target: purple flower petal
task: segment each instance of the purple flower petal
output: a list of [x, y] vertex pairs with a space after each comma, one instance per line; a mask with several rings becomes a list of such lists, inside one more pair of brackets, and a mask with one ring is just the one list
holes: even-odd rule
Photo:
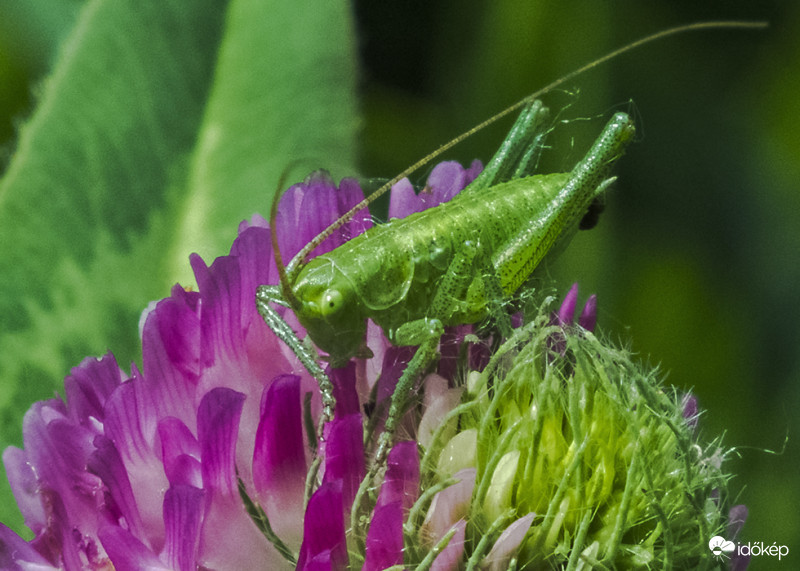
[[[236, 260], [236, 264], [230, 265], [226, 271], [237, 273], [241, 291], [237, 304], [231, 308], [232, 314], [238, 313], [241, 326], [241, 336], [236, 339], [246, 357], [247, 370], [237, 390], [247, 393], [257, 403], [260, 397], [260, 389], [264, 380], [273, 378], [282, 373], [297, 372], [311, 384], [310, 378], [297, 361], [296, 357], [286, 345], [280, 341], [263, 321], [253, 302], [253, 294], [260, 284], [279, 284], [277, 268], [273, 256], [270, 230], [265, 226], [245, 229], [236, 239], [227, 258]], [[282, 241], [286, 236], [297, 237], [296, 226], [291, 224], [284, 227], [278, 226], [278, 237], [286, 263], [294, 252], [286, 252]], [[302, 337], [304, 331], [297, 321], [293, 313], [281, 307], [275, 308]], [[227, 296], [220, 301], [225, 304], [231, 304]]]
[[[274, 335], [258, 313], [253, 298], [257, 285], [268, 282], [269, 268], [273, 267], [269, 231], [259, 227], [249, 227], [235, 240], [230, 256], [219, 258], [207, 269], [199, 258], [193, 258], [193, 265], [203, 301], [201, 320], [201, 340], [205, 367], [196, 388], [197, 394], [203, 394], [216, 387], [229, 387], [247, 396], [242, 413], [242, 425], [256, 427], [259, 421], [259, 405], [265, 385], [280, 374], [295, 371], [302, 377], [301, 393], [313, 392], [312, 413], [320, 409], [317, 384], [298, 362], [291, 350]], [[252, 486], [251, 468], [253, 456], [255, 430], [240, 433], [237, 449], [237, 464], [242, 479], [248, 487]], [[291, 326], [293, 317], [290, 311], [286, 315]]]
[[[368, 208], [364, 208], [354, 214], [345, 224], [341, 229], [331, 236], [336, 240], [332, 246], [337, 247], [352, 238], [363, 233], [373, 226], [372, 217]], [[341, 216], [365, 198], [359, 182], [354, 178], [344, 178], [340, 181], [337, 196], [337, 213]]]
[[161, 460], [164, 466], [164, 471], [170, 483], [174, 485], [179, 483], [188, 484], [198, 487], [202, 487], [202, 475], [200, 471], [200, 448], [197, 440], [185, 424], [175, 417], [167, 417], [158, 423], [158, 433], [161, 446]]
[[151, 406], [152, 400], [146, 391], [147, 387], [143, 377], [135, 370], [133, 378], [117, 388], [106, 404], [105, 436], [114, 444], [125, 466], [138, 509], [144, 525], [151, 537], [163, 535], [162, 508], [163, 494], [168, 485], [161, 460], [155, 450], [154, 443], [157, 426], [155, 416], [155, 407]]
[[376, 397], [376, 402], [379, 406], [386, 399], [391, 398], [397, 383], [406, 367], [413, 356], [415, 351], [415, 347], [404, 347], [390, 346], [385, 352], [382, 369], [382, 373], [378, 381], [378, 387]]
[[481, 161], [475, 158], [465, 172], [465, 186], [471, 184], [482, 172], [484, 167]]
[[147, 386], [141, 374], [135, 368], [130, 382], [124, 383], [117, 388], [108, 400], [105, 407], [105, 414], [104, 433], [110, 440], [116, 444], [122, 457], [128, 462], [135, 463], [145, 461], [152, 456], [152, 443], [157, 429], [155, 412], [150, 395], [143, 391]]
[[452, 525], [456, 531], [446, 546], [436, 558], [431, 566], [431, 571], [454, 571], [461, 568], [461, 565], [464, 559], [465, 534], [466, 524], [466, 520], [462, 519]]
[[250, 228], [256, 228], [269, 229], [269, 222], [261, 215], [257, 213], [253, 213], [250, 220], [243, 220], [239, 223], [238, 230], [237, 234], [240, 235], [246, 230]]
[[434, 206], [449, 201], [464, 188], [468, 185], [469, 174], [457, 161], [446, 161], [437, 164], [432, 170], [427, 180], [425, 190], [429, 192], [431, 198], [429, 207]]
[[227, 498], [213, 498], [204, 519], [203, 524], [198, 561], [199, 568], [212, 569], [280, 569], [286, 567], [286, 561], [256, 526], [244, 510], [241, 500], [238, 496]]
[[211, 367], [219, 360], [223, 364], [238, 365], [245, 362], [246, 353], [242, 336], [244, 332], [240, 309], [246, 292], [242, 292], [239, 260], [235, 257], [231, 256], [217, 258], [208, 268], [199, 256], [192, 255], [191, 262], [203, 302], [203, 309], [201, 313], [201, 353], [203, 366]]
[[471, 324], [447, 327], [439, 343], [439, 361], [437, 369], [438, 374], [446, 379], [454, 379], [458, 369], [461, 356], [461, 351], [466, 335], [473, 332], [473, 328]]
[[122, 374], [112, 353], [108, 353], [100, 359], [88, 358], [83, 360], [79, 366], [72, 369], [71, 374], [65, 378], [65, 393], [69, 417], [78, 423], [87, 423], [91, 417], [101, 421], [104, 419], [104, 405], [111, 394], [122, 382]]
[[330, 370], [329, 374], [334, 387], [334, 396], [336, 400], [335, 416], [341, 417], [360, 412], [360, 406], [358, 396], [356, 389], [356, 362], [351, 360], [345, 367]]
[[338, 568], [334, 564], [332, 558], [332, 554], [330, 550], [324, 550], [315, 556], [302, 567], [303, 571], [334, 571]]
[[[216, 388], [205, 395], [201, 401], [198, 410], [198, 439], [201, 450], [203, 487], [211, 503], [204, 523], [200, 548], [200, 559], [207, 568], [225, 568], [248, 569], [261, 565], [268, 568], [282, 560], [275, 549], [258, 530], [242, 507], [236, 476], [236, 446], [239, 422], [245, 396], [227, 388]], [[242, 548], [233, 548], [238, 545]]]
[[429, 176], [424, 189], [417, 194], [406, 177], [392, 187], [390, 197], [389, 218], [403, 218], [409, 215], [438, 205], [450, 200], [470, 183], [483, 170], [480, 161], [474, 161], [469, 169], [465, 170], [457, 161], [446, 161], [436, 165]]
[[158, 302], [146, 318], [142, 331], [144, 384], [148, 385], [144, 395], [146, 406], [142, 409], [148, 411], [156, 418], [170, 415], [179, 417], [186, 423], [192, 422], [196, 411], [195, 388], [200, 370], [200, 320], [196, 309], [198, 293], [186, 292], [176, 285], [170, 297]]
[[419, 495], [420, 468], [418, 447], [416, 441], [405, 441], [395, 444], [388, 455], [387, 468], [377, 501], [376, 508], [391, 503], [400, 502], [403, 510], [409, 510], [417, 500]]
[[302, 534], [302, 523], [306, 473], [307, 467], [305, 454], [306, 446], [303, 436], [300, 388], [300, 378], [295, 375], [282, 375], [274, 380], [264, 392], [261, 405], [261, 419], [258, 426], [253, 461], [253, 481], [258, 501], [271, 521], [274, 531], [286, 541], [299, 544]]
[[519, 548], [533, 522], [535, 515], [534, 513], [529, 513], [515, 521], [503, 531], [482, 563], [482, 567], [492, 571], [502, 571], [508, 568], [508, 564]]
[[341, 481], [329, 481], [322, 484], [310, 498], [306, 511], [304, 522], [304, 534], [297, 565], [297, 570], [316, 569], [314, 560], [319, 554], [329, 558], [330, 569], [342, 569], [346, 566], [348, 561], [345, 535]]
[[170, 488], [166, 493], [164, 499], [164, 519], [166, 531], [164, 557], [171, 568], [181, 571], [194, 571], [197, 567], [197, 557], [200, 534], [204, 513], [205, 496], [203, 490], [188, 485], [177, 485]]
[[[338, 190], [329, 173], [322, 171], [316, 171], [307, 177], [302, 183], [294, 185], [287, 190], [281, 198], [276, 219], [276, 228], [279, 233], [281, 252], [286, 262], [303, 247], [344, 213], [363, 199], [363, 194], [357, 181], [353, 179], [342, 179]], [[313, 251], [311, 257], [327, 252], [354, 236], [371, 227], [371, 219], [367, 209], [363, 209]]]
[[[95, 533], [98, 525], [96, 507], [103, 502], [103, 489], [98, 477], [84, 470], [94, 447], [93, 443], [96, 433], [92, 430], [76, 425], [66, 417], [63, 402], [54, 400], [35, 403], [25, 415], [23, 423], [23, 436], [27, 458], [31, 465], [36, 467], [36, 496], [42, 507], [43, 520], [27, 522], [36, 535], [36, 543], [42, 547], [39, 551], [52, 562], [63, 557], [66, 566], [77, 563], [81, 557], [80, 553], [95, 559], [104, 557], [97, 550]], [[80, 529], [78, 535], [72, 532]]]
[[124, 525], [133, 534], [138, 537], [146, 537], [145, 530], [138, 507], [128, 476], [125, 466], [116, 448], [110, 440], [103, 436], [97, 436], [94, 442], [97, 448], [91, 455], [87, 463], [88, 470], [100, 478], [108, 491], [106, 499], [101, 510], [108, 521]]
[[363, 571], [379, 571], [395, 565], [401, 565], [403, 561], [403, 508], [401, 500], [377, 506], [372, 517], [366, 539], [366, 553]]
[[229, 389], [219, 388], [211, 391], [202, 399], [198, 411], [198, 439], [201, 449], [203, 487], [207, 497], [208, 506], [203, 525], [198, 562], [208, 569], [222, 568], [241, 569], [278, 568], [286, 562], [275, 548], [258, 529], [245, 511], [238, 491], [236, 455], [236, 445], [239, 421], [244, 398], [242, 394]]
[[151, 550], [124, 528], [114, 526], [110, 526], [100, 530], [99, 535], [104, 548], [108, 554], [114, 569], [144, 569], [156, 571], [169, 571], [171, 567], [163, 563]]
[[290, 480], [305, 476], [306, 466], [302, 428], [300, 385], [300, 378], [295, 375], [281, 375], [273, 381], [264, 392], [261, 405], [261, 421], [257, 430], [254, 460], [254, 481], [258, 489], [269, 490], [269, 494], [283, 495], [287, 490], [283, 490], [287, 485], [291, 486]]
[[45, 559], [27, 542], [20, 537], [4, 524], [0, 524], [0, 568], [10, 571], [38, 570], [57, 569], [57, 567], [53, 566]]
[[202, 487], [202, 463], [198, 458], [187, 454], [180, 454], [173, 459], [170, 464], [169, 470], [166, 474], [170, 485], [187, 485], [200, 488]]
[[748, 516], [748, 508], [743, 504], [732, 506], [728, 513], [728, 525], [726, 538], [732, 540], [736, 538], [741, 531]]
[[84, 563], [87, 559], [91, 564], [100, 566], [106, 557], [94, 532], [94, 524], [85, 518], [86, 512], [78, 514], [70, 514], [65, 507], [61, 496], [49, 490], [40, 490], [39, 494], [42, 500], [46, 504], [49, 518], [48, 527], [44, 533], [37, 535], [32, 544], [44, 557], [57, 566], [69, 570], [76, 570], [84, 568]]
[[188, 291], [176, 284], [172, 289], [170, 297], [163, 300], [156, 305], [156, 312], [158, 316], [158, 330], [159, 342], [163, 344], [165, 354], [172, 368], [181, 373], [187, 381], [193, 382], [200, 373], [201, 367], [199, 354], [200, 348], [200, 327], [199, 306], [200, 296], [198, 292]]
[[362, 419], [360, 413], [355, 413], [342, 418], [336, 418], [329, 423], [329, 431], [324, 451], [325, 465], [325, 472], [323, 482], [340, 481], [342, 500], [345, 511], [349, 511], [362, 479], [366, 476], [364, 455]]
[[392, 345], [388, 341], [381, 328], [371, 320], [367, 320], [367, 345], [373, 353], [373, 358], [366, 360], [360, 359], [356, 361], [357, 365], [357, 388], [359, 395], [360, 401], [366, 403], [372, 398], [371, 391], [383, 372], [383, 366], [386, 353]]
[[687, 393], [684, 397], [682, 402], [683, 408], [682, 416], [692, 431], [696, 431], [699, 420], [699, 413], [698, 400], [694, 395]]
[[390, 218], [403, 218], [421, 210], [421, 205], [413, 186], [407, 178], [403, 178], [391, 188], [390, 199], [388, 214]]
[[219, 388], [211, 391], [203, 397], [198, 410], [198, 439], [201, 449], [204, 488], [225, 495], [238, 494], [235, 478], [236, 469], [235, 462], [235, 447], [241, 410], [245, 396], [230, 389]]
[[[279, 284], [277, 268], [273, 256], [270, 231], [266, 225], [262, 227], [252, 227], [241, 232], [231, 247], [230, 257], [235, 258], [238, 264], [230, 270], [238, 272], [243, 294], [240, 299], [242, 304], [238, 309], [242, 326], [244, 351], [247, 356], [247, 363], [254, 372], [253, 376], [260, 379], [271, 378], [284, 371], [275, 367], [277, 357], [285, 345], [276, 342], [276, 337], [264, 323], [250, 297], [260, 284]], [[293, 314], [278, 306], [277, 310], [287, 319], [292, 320]], [[290, 360], [294, 360], [294, 355], [289, 352], [283, 352]], [[297, 330], [302, 332], [302, 328], [293, 323]], [[282, 234], [279, 230], [279, 241]]]
[[424, 530], [433, 543], [438, 542], [455, 523], [467, 515], [476, 480], [477, 470], [473, 468], [459, 470], [453, 477], [457, 482], [436, 494], [429, 509], [423, 526]]
[[[567, 345], [567, 332], [575, 332], [574, 321], [578, 292], [578, 284], [574, 283], [565, 297], [559, 309], [552, 317], [550, 323], [561, 327], [563, 331], [556, 331], [550, 334], [548, 341], [548, 347], [552, 353], [547, 357], [550, 361], [557, 355], [565, 356]], [[597, 296], [593, 294], [588, 299], [583, 308], [578, 320], [578, 326], [590, 332], [595, 329], [597, 317]]]
[[593, 332], [595, 328], [597, 320], [597, 296], [593, 293], [587, 300], [579, 318], [578, 323], [582, 328], [588, 331]]
[[[447, 414], [459, 404], [463, 391], [463, 387], [448, 389], [448, 380], [438, 375], [432, 374], [426, 377], [424, 381], [425, 393], [425, 411], [419, 423], [417, 438], [423, 447], [428, 447], [432, 440], [434, 432], [440, 428]], [[452, 436], [455, 426], [453, 425], [452, 430], [442, 438], [446, 439]]]
[[420, 477], [419, 456], [416, 441], [405, 441], [396, 444], [388, 454], [387, 468], [368, 531], [366, 547], [366, 556], [364, 570], [379, 570], [403, 563], [403, 527], [404, 513], [411, 508], [418, 498]]
[[16, 501], [26, 524], [36, 536], [45, 528], [47, 515], [41, 498], [38, 492], [38, 481], [34, 464], [29, 460], [28, 455], [24, 450], [9, 446], [3, 453], [3, 461], [8, 480]]
[[238, 236], [231, 249], [231, 255], [218, 258], [208, 268], [198, 256], [192, 256], [191, 261], [202, 299], [202, 310], [200, 319], [202, 363], [207, 368], [203, 373], [199, 390], [204, 392], [216, 386], [227, 386], [254, 398], [258, 402], [263, 380], [272, 378], [285, 371], [275, 367], [286, 362], [274, 357], [281, 354], [282, 345], [260, 317], [253, 300], [257, 286], [268, 282], [273, 264], [269, 230], [252, 226]]
[[[329, 173], [325, 171], [316, 171], [307, 177], [301, 185], [305, 186], [300, 208], [301, 223], [306, 225], [307, 231], [310, 236], [309, 241], [337, 219], [344, 210], [339, 210], [339, 201], [337, 188]], [[342, 243], [341, 229], [319, 245], [311, 255], [313, 257], [330, 251]], [[306, 243], [300, 243], [301, 248]]]
[[557, 313], [558, 323], [562, 325], [573, 323], [577, 301], [578, 291], [578, 283], [574, 283], [565, 297]]

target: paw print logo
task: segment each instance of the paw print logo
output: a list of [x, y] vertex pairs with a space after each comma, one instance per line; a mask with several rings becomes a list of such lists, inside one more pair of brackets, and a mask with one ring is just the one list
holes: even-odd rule
[[734, 542], [726, 540], [720, 536], [713, 536], [709, 542], [709, 548], [716, 557], [727, 557], [735, 550], [735, 546]]

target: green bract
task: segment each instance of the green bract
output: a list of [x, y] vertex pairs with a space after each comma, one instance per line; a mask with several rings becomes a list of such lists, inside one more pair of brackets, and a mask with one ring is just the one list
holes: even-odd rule
[[684, 418], [681, 394], [661, 387], [658, 372], [633, 362], [628, 351], [614, 347], [581, 328], [553, 325], [544, 312], [500, 348], [482, 374], [472, 373], [469, 384], [471, 399], [452, 413], [457, 416], [461, 432], [447, 442], [434, 441], [425, 460], [438, 457], [438, 472], [422, 475], [433, 480], [451, 477], [464, 467], [464, 458], [474, 458], [477, 477], [469, 508], [467, 535], [476, 545], [487, 529], [500, 527], [527, 514], [535, 514], [517, 555], [518, 569], [549, 569], [554, 565], [566, 565], [567, 569], [587, 568], [599, 563], [608, 568], [702, 568], [716, 565], [707, 546], [708, 539], [723, 530], [727, 522], [726, 476], [719, 468], [725, 453], [716, 442], [703, 447], [696, 440], [691, 423]]

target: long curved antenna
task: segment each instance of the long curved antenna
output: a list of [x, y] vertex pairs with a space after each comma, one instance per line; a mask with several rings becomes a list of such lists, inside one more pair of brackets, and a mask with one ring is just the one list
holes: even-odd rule
[[289, 280], [293, 282], [306, 257], [329, 236], [348, 221], [359, 211], [366, 207], [395, 184], [432, 160], [472, 135], [509, 114], [519, 109], [537, 97], [546, 93], [587, 71], [638, 47], [664, 38], [682, 33], [710, 29], [762, 29], [768, 26], [768, 22], [726, 21], [710, 21], [693, 23], [664, 30], [637, 40], [613, 51], [563, 76], [517, 102], [446, 143], [406, 169], [354, 206], [304, 246], [287, 265], [285, 270]]
[[273, 197], [270, 213], [270, 235], [274, 259], [277, 267], [282, 294], [284, 299], [293, 309], [297, 309], [302, 305], [294, 293], [289, 280], [286, 268], [284, 265], [278, 241], [276, 225], [278, 205], [284, 193], [283, 188], [289, 173], [293, 165], [289, 165], [283, 172], [279, 181], [278, 187]]

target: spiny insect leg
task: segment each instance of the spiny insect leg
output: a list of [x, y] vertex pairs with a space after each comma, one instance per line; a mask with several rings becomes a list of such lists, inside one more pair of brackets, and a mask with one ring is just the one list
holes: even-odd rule
[[322, 438], [322, 427], [333, 418], [335, 406], [335, 398], [333, 392], [333, 385], [330, 379], [316, 361], [317, 355], [307, 349], [291, 328], [269, 304], [274, 303], [286, 305], [281, 293], [279, 286], [262, 285], [257, 288], [256, 302], [259, 313], [270, 328], [278, 338], [289, 346], [309, 373], [316, 379], [319, 385], [322, 399], [323, 410], [322, 417], [318, 430], [318, 438]]
[[479, 246], [474, 242], [466, 241], [455, 253], [446, 271], [437, 286], [436, 292], [430, 304], [429, 314], [448, 323], [456, 312], [463, 313], [466, 308], [463, 304], [470, 286], [474, 280], [475, 272], [475, 261], [478, 256]]
[[[543, 121], [530, 140], [528, 146], [516, 162], [516, 167], [511, 175], [503, 180], [506, 181], [533, 175], [536, 171], [540, 157], [545, 145], [545, 141], [550, 131], [549, 126], [549, 122]], [[545, 114], [545, 120], [549, 118], [549, 112]], [[543, 110], [547, 112], [547, 107]]]
[[[508, 300], [504, 294], [499, 274], [484, 251], [479, 256], [479, 279], [483, 288], [483, 295], [486, 311], [501, 337], [506, 338], [510, 337], [513, 332], [513, 327], [506, 303]], [[475, 304], [468, 295], [467, 303], [471, 305]]]
[[392, 395], [388, 414], [383, 431], [379, 438], [375, 461], [376, 467], [380, 467], [384, 462], [389, 451], [394, 442], [394, 435], [399, 421], [405, 409], [414, 384], [436, 358], [439, 342], [444, 332], [444, 327], [441, 321], [435, 318], [426, 318], [405, 323], [397, 332], [398, 345], [418, 345], [417, 349], [399, 379]]
[[531, 174], [535, 168], [549, 130], [549, 111], [539, 100], [535, 100], [524, 107], [502, 144], [479, 176], [465, 190], [470, 192], [492, 186], [512, 179]]
[[[401, 346], [418, 345], [418, 349], [399, 380], [393, 393], [384, 431], [381, 435], [376, 454], [376, 466], [381, 464], [393, 442], [395, 429], [405, 409], [414, 384], [436, 357], [439, 341], [444, 332], [443, 323], [455, 320], [466, 322], [486, 314], [487, 309], [505, 317], [505, 321], [499, 318], [498, 326], [506, 333], [511, 331], [510, 321], [502, 306], [502, 291], [497, 278], [493, 283], [491, 276], [494, 270], [478, 244], [467, 240], [456, 252], [441, 280], [430, 304], [427, 317], [406, 323], [393, 332], [391, 338], [394, 343]], [[486, 296], [497, 296], [501, 299], [490, 299]]]
[[563, 239], [571, 230], [575, 228], [586, 213], [589, 203], [604, 192], [615, 179], [606, 177], [613, 162], [622, 155], [626, 146], [633, 139], [634, 127], [631, 118], [624, 113], [617, 113], [608, 123], [598, 138], [584, 157], [574, 168], [555, 199], [560, 205], [558, 214], [545, 229], [532, 225], [529, 229], [513, 237], [494, 257], [498, 275], [511, 275], [508, 288], [514, 290], [527, 280], [531, 273], [559, 239]]
[[417, 380], [436, 358], [439, 343], [444, 331], [444, 326], [439, 319], [427, 318], [406, 323], [397, 332], [398, 345], [419, 345], [398, 381], [392, 396], [389, 411], [383, 430], [379, 436], [375, 458], [367, 474], [360, 484], [351, 509], [351, 525], [358, 526], [360, 521], [359, 517], [362, 502], [375, 477], [385, 464], [390, 450], [394, 443], [394, 437], [397, 425], [407, 405], [408, 396]]
[[505, 309], [505, 297], [502, 290], [500, 279], [489, 258], [486, 249], [472, 241], [466, 241], [455, 253], [452, 261], [438, 286], [430, 307], [429, 315], [436, 317], [445, 322], [451, 322], [454, 315], [461, 314], [457, 321], [472, 322], [488, 314], [494, 320], [494, 325], [505, 338], [512, 332], [511, 321]]

